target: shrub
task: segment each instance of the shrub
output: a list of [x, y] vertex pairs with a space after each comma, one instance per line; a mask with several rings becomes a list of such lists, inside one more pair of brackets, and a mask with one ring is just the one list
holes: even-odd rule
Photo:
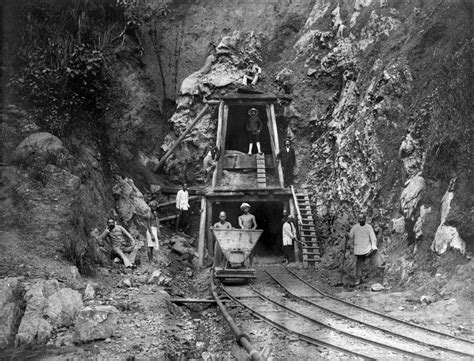
[[85, 238], [78, 236], [76, 237], [68, 237], [63, 246], [63, 254], [66, 260], [74, 264], [78, 269], [81, 274], [88, 276], [94, 276], [96, 273], [97, 265], [102, 264], [102, 257], [94, 239], [89, 237]]

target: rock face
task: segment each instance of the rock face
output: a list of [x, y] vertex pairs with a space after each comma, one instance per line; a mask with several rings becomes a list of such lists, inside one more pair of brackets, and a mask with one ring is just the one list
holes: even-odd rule
[[50, 155], [56, 155], [62, 152], [66, 151], [60, 139], [53, 135], [49, 133], [45, 132], [38, 132], [30, 135], [22, 141], [14, 151], [14, 157], [19, 161], [25, 161], [32, 157], [46, 157]]
[[81, 343], [96, 340], [105, 339], [111, 336], [116, 329], [119, 317], [119, 312], [114, 306], [91, 306], [83, 309], [78, 315], [75, 326], [74, 343]]
[[18, 278], [7, 278], [0, 280], [0, 349], [4, 349], [8, 346], [12, 346], [14, 342], [15, 336], [22, 314], [24, 287], [20, 279]]
[[119, 178], [114, 186], [112, 190], [115, 201], [115, 208], [119, 216], [121, 221], [127, 224], [131, 221], [134, 216], [146, 218], [150, 217], [151, 211], [142, 194], [135, 185], [132, 179], [128, 178]]
[[451, 203], [455, 195], [452, 189], [448, 189], [448, 190], [443, 197], [442, 201], [441, 218], [441, 222], [436, 232], [435, 237], [431, 246], [431, 249], [435, 252], [440, 255], [446, 252], [447, 249], [452, 248], [458, 250], [461, 254], [465, 254], [466, 249], [466, 245], [464, 241], [460, 236], [456, 227], [446, 224], [448, 220], [451, 208]]
[[25, 312], [21, 321], [15, 341], [17, 346], [40, 344], [44, 344], [48, 342], [52, 334], [54, 327], [60, 327], [72, 325], [78, 313], [83, 307], [82, 298], [79, 292], [66, 288], [60, 289], [57, 280], [37, 281], [30, 287], [25, 295], [26, 307]]

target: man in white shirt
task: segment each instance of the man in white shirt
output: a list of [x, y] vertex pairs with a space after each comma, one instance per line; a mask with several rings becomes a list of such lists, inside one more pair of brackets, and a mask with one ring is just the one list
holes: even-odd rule
[[178, 211], [178, 216], [176, 224], [176, 233], [180, 227], [184, 231], [188, 230], [190, 226], [188, 213], [189, 209], [189, 197], [187, 184], [183, 182], [182, 189], [178, 191], [176, 198], [176, 207]]
[[363, 267], [365, 262], [369, 259], [373, 252], [377, 250], [377, 242], [375, 234], [373, 229], [371, 225], [366, 224], [366, 218], [365, 214], [361, 213], [358, 216], [358, 224], [356, 224], [352, 227], [348, 236], [354, 243], [354, 254], [356, 257], [356, 269], [355, 273], [356, 279], [355, 285], [362, 283], [363, 277]]
[[293, 217], [290, 215], [288, 215], [286, 220], [283, 225], [282, 231], [283, 239], [283, 249], [284, 253], [285, 263], [291, 262], [293, 253], [293, 242], [296, 238], [296, 230], [293, 223]]

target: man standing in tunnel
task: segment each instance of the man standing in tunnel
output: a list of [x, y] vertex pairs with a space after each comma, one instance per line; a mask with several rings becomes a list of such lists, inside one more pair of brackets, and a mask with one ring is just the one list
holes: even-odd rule
[[260, 135], [263, 125], [261, 120], [258, 114], [258, 109], [252, 108], [248, 111], [249, 117], [247, 123], [247, 129], [249, 140], [249, 146], [248, 155], [252, 155], [253, 145], [255, 142], [257, 149], [258, 153], [261, 154]]
[[[250, 208], [249, 204], [245, 202], [241, 204], [240, 209], [241, 209], [243, 213], [242, 215], [238, 217], [239, 226], [243, 229], [253, 230], [257, 229], [256, 217], [249, 212]], [[253, 262], [255, 247], [250, 254], [249, 257], [250, 268], [251, 267], [253, 266]]]
[[358, 224], [356, 224], [352, 227], [348, 236], [354, 243], [354, 254], [356, 257], [356, 268], [355, 273], [356, 279], [355, 284], [356, 286], [362, 283], [363, 279], [363, 267], [367, 260], [369, 260], [373, 252], [377, 250], [377, 240], [372, 226], [366, 223], [366, 217], [364, 213], [359, 213], [358, 218]]
[[283, 243], [283, 250], [285, 261], [285, 263], [289, 263], [292, 261], [293, 249], [293, 242], [296, 238], [296, 230], [293, 223], [293, 217], [290, 215], [288, 215], [282, 229]]
[[287, 138], [284, 142], [284, 147], [277, 156], [277, 159], [280, 160], [283, 168], [284, 182], [284, 186], [287, 187], [291, 186], [293, 183], [293, 170], [296, 163], [295, 151], [291, 145], [291, 141]]

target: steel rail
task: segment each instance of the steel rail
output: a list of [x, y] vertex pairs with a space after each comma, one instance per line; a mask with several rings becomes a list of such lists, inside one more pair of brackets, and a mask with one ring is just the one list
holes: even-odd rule
[[411, 337], [400, 334], [390, 330], [361, 321], [346, 315], [342, 314], [320, 305], [306, 298], [299, 296], [295, 294], [285, 286], [271, 274], [265, 269], [263, 270], [281, 287], [293, 297], [299, 300], [307, 303], [319, 309], [332, 314], [336, 316], [355, 323], [361, 324], [367, 327], [408, 341], [425, 347], [432, 348], [442, 351], [450, 353], [454, 353], [463, 356], [467, 356], [471, 357], [474, 355], [447, 348], [418, 340]]
[[[474, 345], [474, 341], [452, 335], [435, 330], [419, 325], [408, 322], [382, 313], [374, 310], [369, 309], [359, 305], [355, 304], [332, 295], [326, 293], [322, 291], [305, 280], [297, 274], [282, 264], [279, 264], [286, 270], [308, 286], [325, 297], [335, 300], [363, 311], [368, 312], [393, 321], [409, 326], [431, 333], [448, 338], [458, 341], [469, 343]], [[472, 357], [474, 355], [468, 354]]]
[[242, 332], [233, 319], [230, 315], [222, 301], [220, 300], [219, 296], [216, 291], [216, 287], [214, 283], [214, 271], [212, 268], [210, 280], [211, 284], [211, 291], [214, 298], [222, 313], [236, 337], [237, 343], [243, 347], [247, 352], [251, 360], [256, 361], [266, 361], [266, 358], [261, 355], [253, 346], [250, 341], [250, 337], [246, 334]]
[[222, 290], [226, 295], [228, 297], [243, 308], [246, 309], [256, 317], [276, 328], [283, 332], [295, 335], [300, 339], [310, 344], [317, 346], [330, 348], [338, 351], [348, 355], [359, 357], [365, 360], [377, 360], [373, 358], [335, 345], [328, 342], [317, 339], [292, 330], [271, 320], [261, 313], [249, 307], [232, 295], [222, 286]]
[[402, 354], [419, 359], [431, 360], [435, 360], [435, 358], [428, 357], [424, 355], [418, 353], [405, 350], [392, 346], [375, 341], [366, 339], [366, 338], [352, 334], [321, 322], [313, 318], [296, 311], [285, 305], [265, 295], [261, 292], [251, 285], [248, 286], [263, 299], [276, 305], [299, 317], [303, 318], [307, 320], [334, 331], [335, 332], [354, 339], [379, 347], [390, 350], [399, 354]]

